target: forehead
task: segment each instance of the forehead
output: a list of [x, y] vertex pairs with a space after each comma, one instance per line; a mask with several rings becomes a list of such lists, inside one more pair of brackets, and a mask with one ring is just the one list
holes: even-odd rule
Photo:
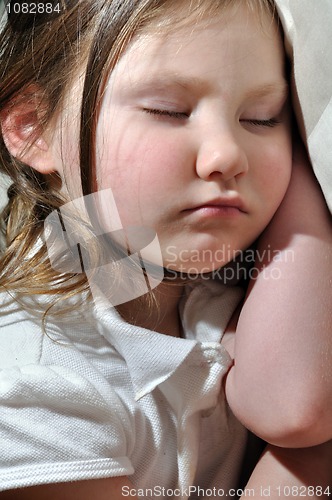
[[179, 14], [173, 12], [174, 22], [169, 25], [165, 24], [156, 27], [153, 23], [135, 37], [118, 63], [115, 73], [133, 87], [138, 87], [143, 81], [145, 89], [150, 85], [157, 89], [164, 86], [170, 80], [185, 89], [188, 75], [193, 84], [198, 88], [204, 75], [207, 82], [212, 68], [219, 69], [218, 76], [227, 75], [248, 82], [250, 76], [253, 80], [266, 79], [266, 86], [277, 76], [284, 76], [284, 53], [282, 41], [277, 25], [268, 11], [261, 11], [259, 15], [255, 9], [248, 9], [245, 2], [233, 2], [230, 8], [217, 9], [213, 13], [205, 9], [201, 16], [194, 16], [195, 11], [190, 11], [190, 15], [184, 18], [184, 11]]

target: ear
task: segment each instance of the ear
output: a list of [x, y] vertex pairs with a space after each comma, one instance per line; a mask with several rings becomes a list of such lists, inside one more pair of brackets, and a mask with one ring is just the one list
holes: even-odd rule
[[41, 173], [48, 174], [55, 171], [52, 150], [49, 146], [46, 136], [42, 131], [41, 121], [42, 105], [36, 91], [32, 93], [30, 88], [29, 92], [14, 99], [5, 109], [1, 111], [0, 118], [3, 139], [7, 148], [11, 155], [22, 161]]

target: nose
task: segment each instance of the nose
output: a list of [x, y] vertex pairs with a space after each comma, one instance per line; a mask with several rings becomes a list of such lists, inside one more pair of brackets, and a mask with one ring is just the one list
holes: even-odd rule
[[198, 176], [203, 179], [207, 180], [216, 175], [221, 175], [223, 180], [227, 181], [240, 175], [248, 171], [248, 162], [247, 157], [243, 149], [230, 131], [224, 131], [222, 133], [211, 135], [201, 142], [196, 161], [196, 171]]

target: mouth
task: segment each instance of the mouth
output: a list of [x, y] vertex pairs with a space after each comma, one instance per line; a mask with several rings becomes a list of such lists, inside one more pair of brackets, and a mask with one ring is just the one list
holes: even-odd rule
[[184, 212], [200, 212], [212, 215], [238, 215], [242, 213], [247, 213], [246, 207], [243, 202], [239, 197], [227, 198], [223, 198], [219, 197], [221, 198], [212, 199], [194, 206], [188, 209], [184, 210]]

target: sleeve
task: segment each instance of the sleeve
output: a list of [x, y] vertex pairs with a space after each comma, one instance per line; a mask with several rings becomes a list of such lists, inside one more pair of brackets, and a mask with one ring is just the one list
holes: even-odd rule
[[294, 87], [293, 92], [293, 102], [302, 138], [307, 145], [314, 172], [320, 184], [330, 211], [332, 212], [332, 153], [332, 47], [330, 41], [330, 35], [332, 20], [332, 0], [321, 0], [317, 2], [310, 0], [275, 0], [285, 33], [286, 48], [293, 64]]
[[129, 420], [128, 411], [124, 406], [117, 394], [109, 388], [106, 398], [98, 389], [98, 385], [92, 380], [75, 371], [63, 366], [44, 366], [37, 364], [10, 367], [0, 371], [0, 403], [1, 407], [0, 428], [0, 490], [30, 486], [39, 484], [98, 478], [132, 474], [134, 470], [127, 455]]

